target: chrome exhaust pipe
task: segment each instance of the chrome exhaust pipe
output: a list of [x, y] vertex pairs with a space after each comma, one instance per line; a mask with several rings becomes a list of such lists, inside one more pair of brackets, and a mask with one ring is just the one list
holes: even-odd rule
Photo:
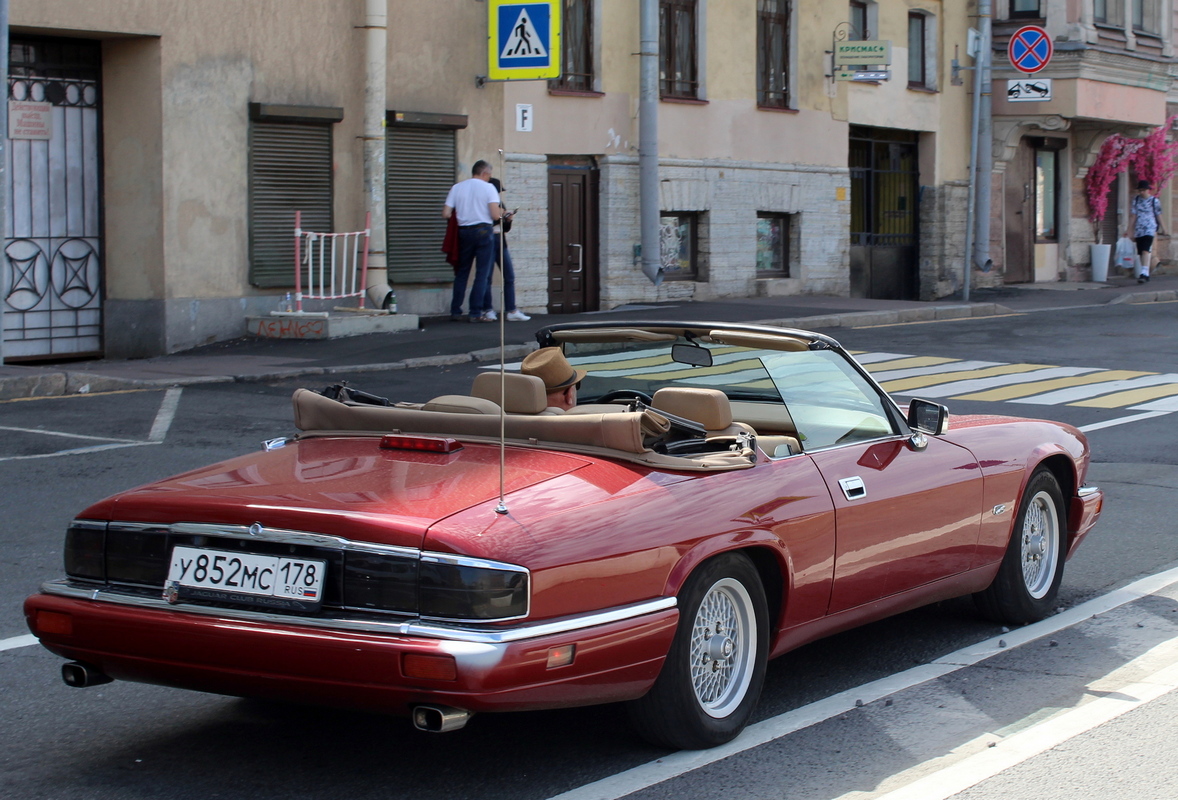
[[462, 729], [473, 715], [471, 711], [447, 706], [419, 705], [413, 708], [412, 713], [413, 724], [418, 730], [443, 733]]
[[96, 667], [80, 662], [70, 662], [62, 665], [62, 679], [69, 686], [77, 688], [83, 688], [110, 683], [114, 680]]

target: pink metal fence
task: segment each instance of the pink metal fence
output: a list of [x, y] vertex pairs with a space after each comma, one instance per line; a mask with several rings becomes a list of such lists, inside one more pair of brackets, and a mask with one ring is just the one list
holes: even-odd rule
[[[302, 299], [340, 299], [359, 296], [359, 306], [363, 308], [368, 264], [371, 214], [366, 214], [365, 227], [362, 231], [331, 233], [304, 231], [301, 227], [301, 211], [295, 211], [295, 312], [303, 313]], [[307, 285], [304, 293], [303, 280], [304, 271], [307, 275]]]

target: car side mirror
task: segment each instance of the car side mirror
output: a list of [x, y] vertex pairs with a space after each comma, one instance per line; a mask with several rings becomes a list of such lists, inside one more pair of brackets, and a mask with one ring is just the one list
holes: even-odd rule
[[907, 416], [907, 422], [909, 427], [914, 430], [932, 435], [941, 435], [948, 431], [948, 410], [945, 406], [922, 399], [913, 399], [910, 403]]

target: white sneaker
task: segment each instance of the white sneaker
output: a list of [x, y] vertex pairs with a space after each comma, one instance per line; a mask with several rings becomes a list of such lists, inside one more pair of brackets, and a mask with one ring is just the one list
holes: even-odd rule
[[506, 313], [506, 321], [528, 321], [532, 318], [519, 310], [514, 310]]
[[496, 312], [492, 309], [486, 311], [482, 314], [482, 318], [487, 321], [497, 321], [498, 317]]

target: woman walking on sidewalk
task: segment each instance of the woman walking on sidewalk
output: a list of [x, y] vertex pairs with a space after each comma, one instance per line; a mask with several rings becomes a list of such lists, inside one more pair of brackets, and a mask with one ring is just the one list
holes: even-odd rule
[[1136, 243], [1139, 265], [1137, 280], [1139, 284], [1149, 282], [1154, 238], [1159, 233], [1165, 234], [1160, 228], [1162, 209], [1159, 199], [1152, 194], [1152, 187], [1149, 181], [1139, 180], [1137, 186], [1137, 194], [1131, 201], [1128, 228], [1124, 236], [1129, 237], [1131, 230]]

